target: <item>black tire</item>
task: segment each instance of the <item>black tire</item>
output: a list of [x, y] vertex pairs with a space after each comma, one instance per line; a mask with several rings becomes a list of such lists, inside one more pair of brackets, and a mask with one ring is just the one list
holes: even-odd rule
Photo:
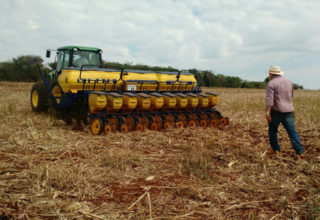
[[66, 118], [63, 118], [63, 120], [66, 124], [67, 125], [71, 125], [72, 123], [72, 118], [68, 117], [64, 117]]
[[35, 83], [32, 87], [30, 95], [31, 106], [33, 111], [36, 112], [47, 112], [48, 110], [49, 103], [48, 99], [49, 93], [47, 88], [43, 82], [37, 82], [39, 83]]

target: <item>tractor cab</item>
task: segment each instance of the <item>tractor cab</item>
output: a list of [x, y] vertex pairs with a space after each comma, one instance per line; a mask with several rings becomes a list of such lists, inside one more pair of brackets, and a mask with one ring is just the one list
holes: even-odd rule
[[[98, 48], [87, 47], [77, 46], [64, 46], [66, 47], [61, 47], [57, 49], [57, 58], [56, 73], [59, 74], [61, 73], [62, 69], [67, 68], [74, 68], [79, 69], [85, 67], [100, 67], [102, 64], [102, 60], [101, 56], [102, 50]], [[50, 50], [47, 50], [46, 57], [50, 57]]]

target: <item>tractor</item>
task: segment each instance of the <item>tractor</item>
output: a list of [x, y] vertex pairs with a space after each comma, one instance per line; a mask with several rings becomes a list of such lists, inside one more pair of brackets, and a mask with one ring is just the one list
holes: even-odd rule
[[[33, 84], [31, 91], [31, 107], [34, 112], [50, 112], [60, 119], [64, 120], [67, 124], [71, 124], [74, 119], [79, 124], [90, 125], [92, 133], [98, 136], [101, 132], [108, 133], [118, 131], [125, 133], [129, 131], [141, 131], [147, 128], [153, 130], [166, 129], [170, 127], [206, 127], [210, 126], [214, 127], [227, 125], [229, 121], [228, 117], [223, 117], [219, 111], [215, 108], [218, 102], [218, 94], [211, 92], [203, 92], [193, 74], [186, 71], [166, 72], [135, 70], [103, 65], [102, 58], [102, 50], [98, 48], [78, 46], [65, 46], [56, 49], [56, 69], [48, 74], [43, 74], [39, 66], [40, 75], [43, 81]], [[46, 57], [50, 58], [52, 50], [47, 50]]]

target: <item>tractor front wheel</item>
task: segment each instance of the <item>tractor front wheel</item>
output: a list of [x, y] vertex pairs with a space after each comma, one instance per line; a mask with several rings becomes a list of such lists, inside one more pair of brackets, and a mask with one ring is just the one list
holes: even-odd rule
[[40, 82], [36, 83], [32, 86], [31, 93], [30, 97], [32, 110], [35, 112], [46, 112], [48, 109], [48, 96], [49, 94], [47, 89], [44, 83]]

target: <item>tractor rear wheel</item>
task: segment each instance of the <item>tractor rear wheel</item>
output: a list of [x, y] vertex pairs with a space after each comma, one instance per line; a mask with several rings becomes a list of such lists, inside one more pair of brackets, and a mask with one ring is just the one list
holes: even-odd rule
[[58, 83], [54, 83], [52, 87], [52, 93], [55, 99], [57, 104], [60, 104], [62, 95], [63, 92], [61, 87], [60, 87]]
[[31, 91], [31, 95], [30, 97], [32, 110], [35, 112], [46, 112], [48, 109], [48, 99], [49, 93], [44, 83], [42, 82], [38, 82], [33, 85]]

